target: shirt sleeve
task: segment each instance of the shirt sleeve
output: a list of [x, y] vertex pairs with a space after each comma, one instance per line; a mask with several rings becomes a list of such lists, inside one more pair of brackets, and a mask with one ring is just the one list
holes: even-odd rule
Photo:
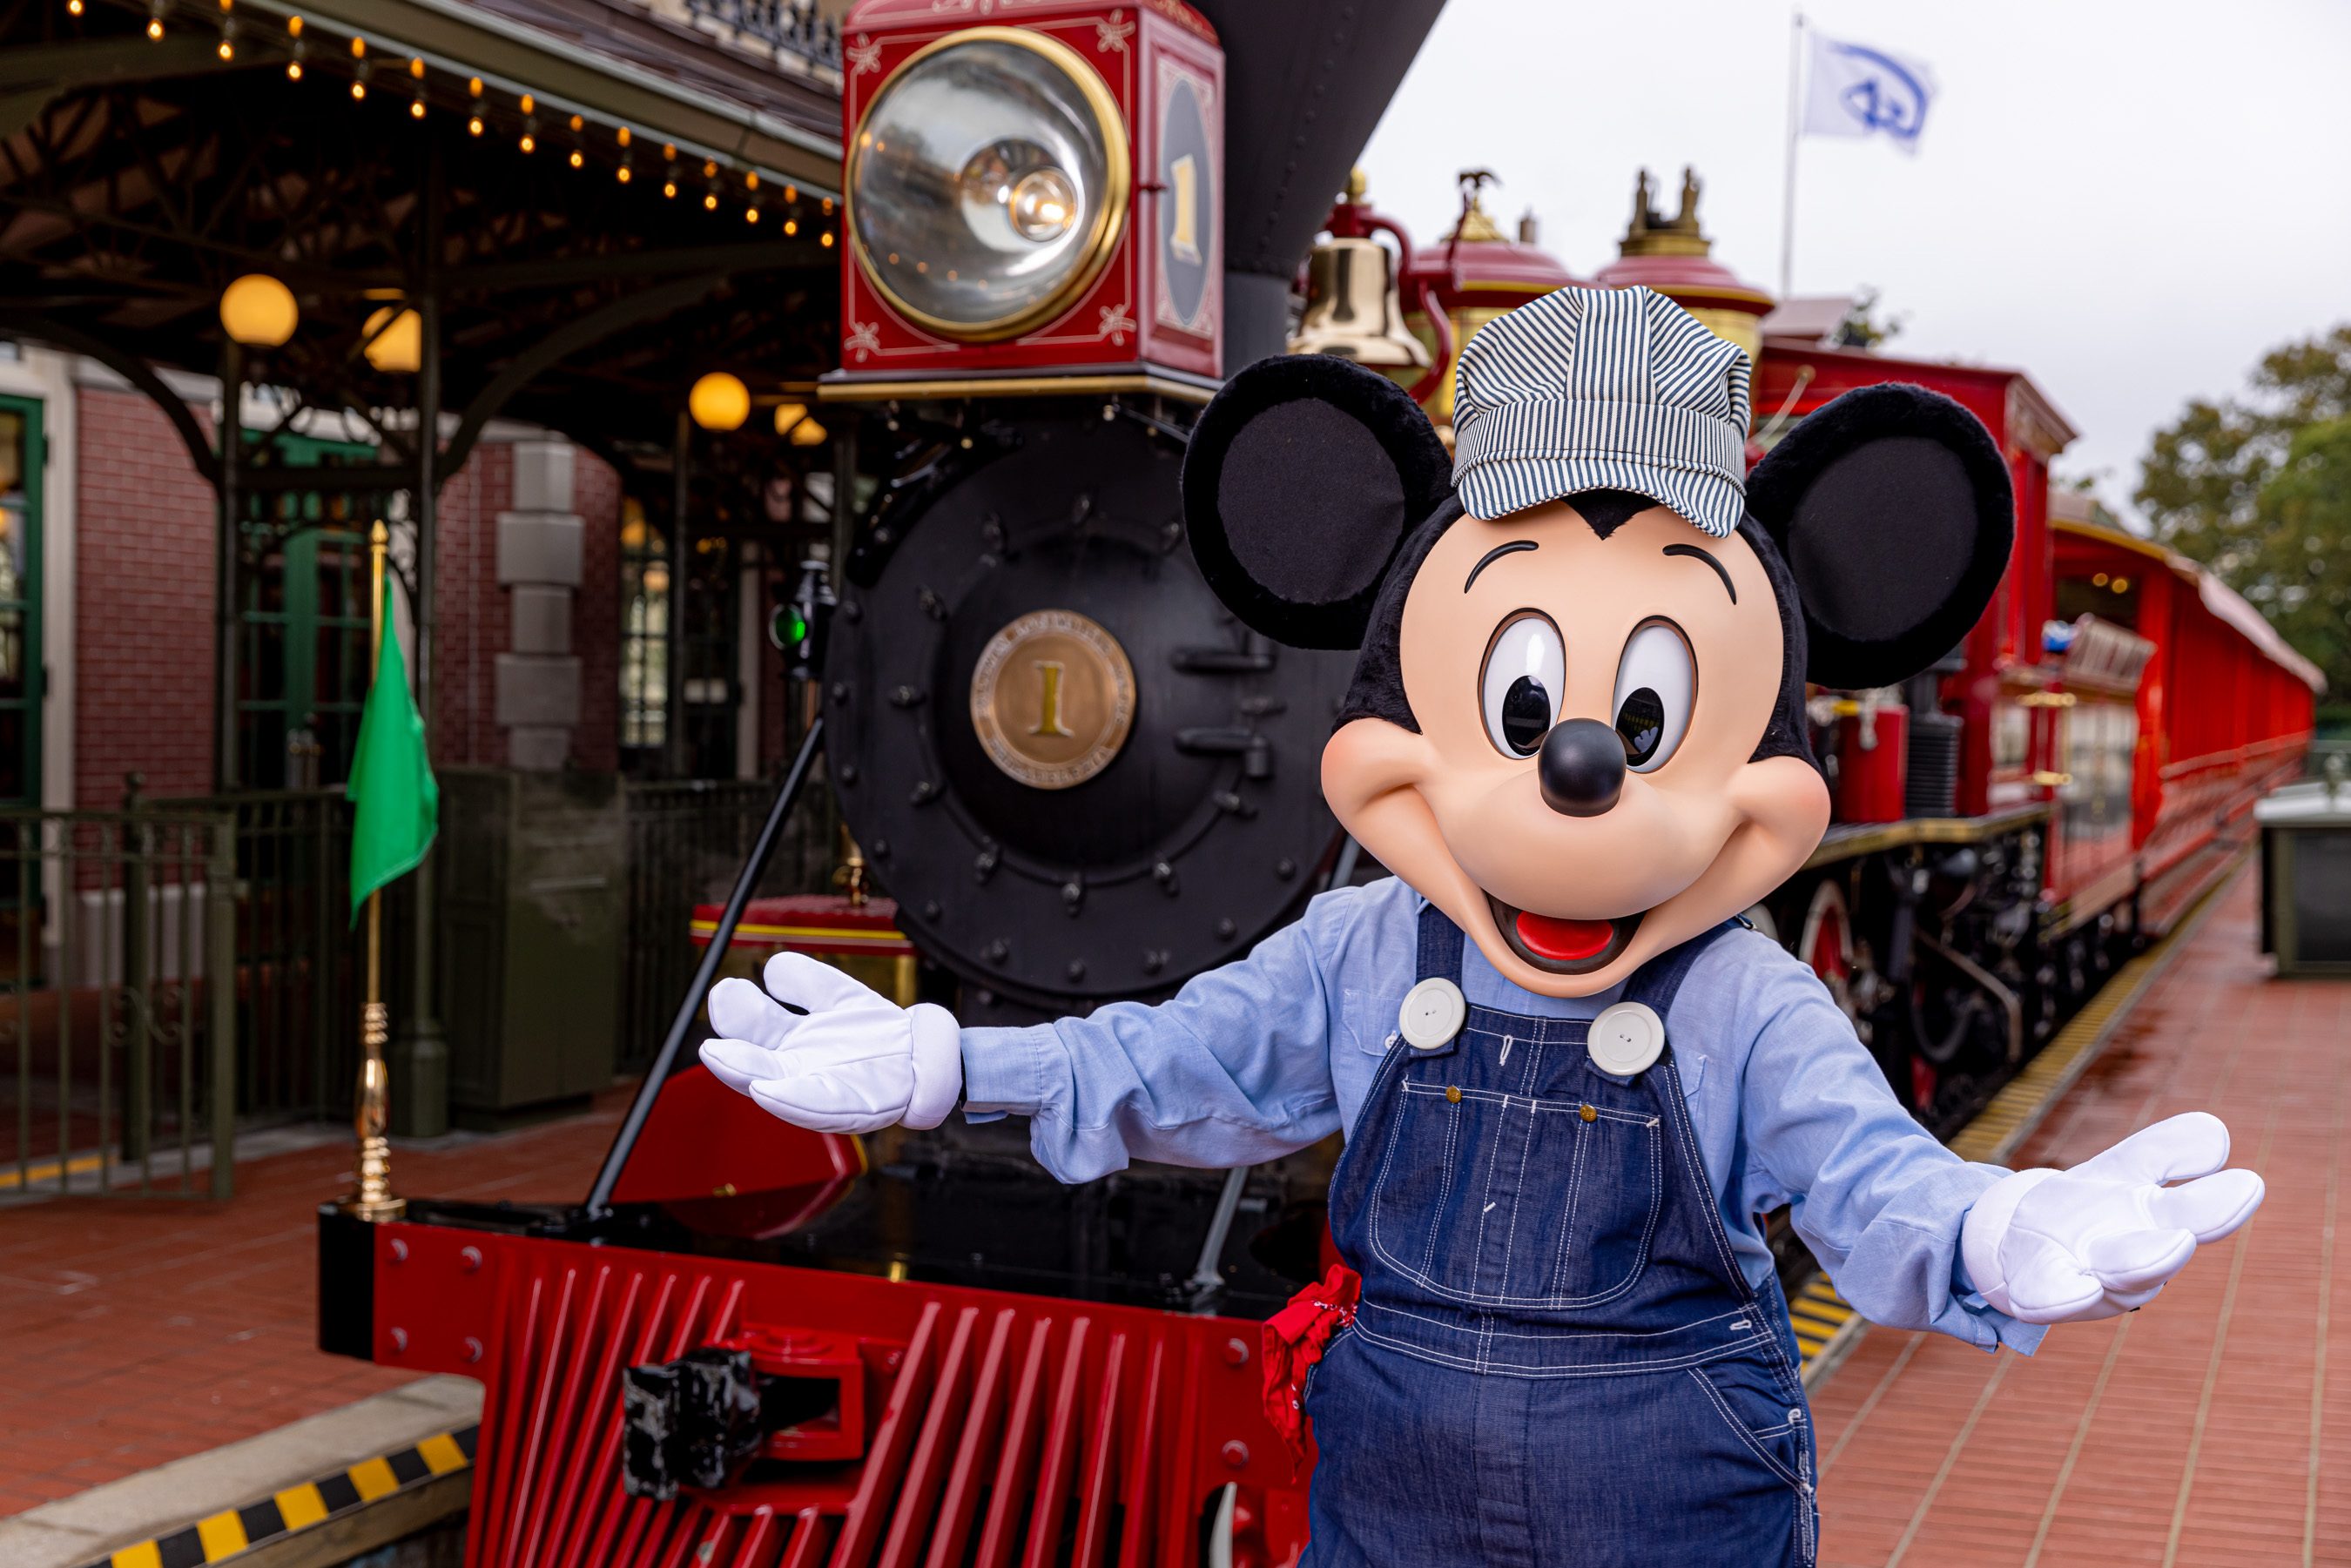
[[1217, 1169], [1248, 1165], [1308, 1147], [1340, 1128], [1330, 1063], [1331, 992], [1328, 977], [1355, 913], [1357, 891], [1347, 888], [1314, 899], [1304, 917], [1268, 937], [1245, 958], [1196, 977], [1165, 1004], [1108, 1004], [1088, 1016], [1020, 1029], [968, 1028], [961, 1032], [967, 1115], [977, 1121], [1010, 1113], [1031, 1117], [1031, 1151], [1061, 1182], [1083, 1182], [1123, 1168], [1134, 1158]]
[[2008, 1173], [1999, 1167], [1965, 1162], [1937, 1141], [1893, 1097], [1877, 1065], [1816, 977], [1799, 962], [1775, 951], [1773, 962], [1750, 970], [1741, 1013], [1756, 1026], [1744, 1069], [1741, 1106], [1749, 1150], [1748, 1212], [1760, 1214], [1786, 1202], [1795, 1229], [1851, 1304], [1873, 1322], [1898, 1328], [1933, 1329], [1991, 1351], [2002, 1344], [2030, 1354], [2046, 1332], [1993, 1310], [1973, 1289], [1959, 1258], [1960, 1227], [1980, 1194]]

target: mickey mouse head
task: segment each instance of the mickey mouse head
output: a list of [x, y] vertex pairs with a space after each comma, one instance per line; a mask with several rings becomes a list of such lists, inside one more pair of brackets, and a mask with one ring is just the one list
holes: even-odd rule
[[1748, 476], [1738, 473], [1747, 423], [1745, 360], [1648, 290], [1562, 290], [1491, 322], [1463, 353], [1457, 404], [1458, 467], [1417, 406], [1395, 383], [1350, 362], [1314, 355], [1265, 361], [1236, 376], [1200, 418], [1182, 477], [1195, 558], [1221, 600], [1253, 629], [1292, 646], [1359, 649], [1357, 668], [1322, 758], [1325, 798], [1357, 841], [1451, 916], [1508, 979], [1539, 993], [1581, 997], [1614, 987], [1648, 959], [1752, 904], [1801, 866], [1827, 826], [1829, 798], [1805, 737], [1804, 682], [1853, 689], [1900, 681], [1949, 650], [1982, 613], [2004, 570], [2012, 533], [2008, 471], [1983, 426], [1952, 401], [1912, 385], [1881, 385], [1847, 393], [1800, 423]]

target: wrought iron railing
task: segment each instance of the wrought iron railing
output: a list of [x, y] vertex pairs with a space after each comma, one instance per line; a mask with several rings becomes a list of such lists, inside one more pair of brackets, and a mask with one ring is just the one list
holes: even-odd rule
[[231, 1192], [237, 1074], [235, 904], [235, 818], [225, 810], [132, 805], [119, 812], [0, 811], [0, 1195], [108, 1191], [225, 1197]]
[[[275, 1121], [346, 1116], [351, 1097], [360, 1015], [356, 952], [349, 920], [350, 809], [340, 790], [257, 791], [163, 800], [142, 799], [134, 780], [119, 811], [0, 811], [0, 1201], [19, 1194], [169, 1193], [225, 1196], [231, 1187], [235, 1129]], [[755, 841], [774, 792], [766, 781], [632, 783], [625, 793], [628, 869], [620, 1066], [641, 1071], [657, 1049], [697, 956], [690, 929], [695, 906], [723, 899]], [[812, 790], [790, 820], [760, 894], [823, 892], [834, 864], [838, 821], [828, 792]]]
[[841, 59], [839, 29], [835, 23], [819, 15], [813, 5], [803, 0], [687, 0], [688, 11], [698, 20], [712, 21], [768, 47], [817, 65], [838, 68]]
[[[618, 1043], [618, 1064], [623, 1071], [642, 1071], [655, 1053], [697, 959], [689, 927], [695, 905], [722, 902], [757, 837], [776, 790], [772, 782], [690, 780], [632, 783], [627, 787], [628, 879], [622, 1025]], [[837, 821], [829, 791], [811, 790], [794, 812], [759, 892], [763, 895], [825, 891], [833, 867]]]

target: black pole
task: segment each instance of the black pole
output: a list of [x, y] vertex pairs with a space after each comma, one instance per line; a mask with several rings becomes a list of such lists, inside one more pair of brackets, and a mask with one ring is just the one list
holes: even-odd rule
[[[405, 1136], [428, 1137], [446, 1133], [449, 1124], [449, 1051], [438, 1008], [435, 976], [436, 855], [429, 845], [410, 880], [409, 907], [412, 922], [408, 999], [393, 1047], [392, 1113], [394, 1130]], [[442, 392], [441, 322], [436, 274], [430, 271], [415, 302], [420, 319], [421, 355], [416, 394], [415, 476], [410, 515], [415, 529], [413, 613], [415, 645], [413, 695], [432, 749], [434, 701], [433, 657], [437, 624], [436, 593], [437, 491], [442, 477], [436, 462]]]
[[676, 417], [673, 461], [674, 493], [664, 632], [666, 728], [664, 734], [664, 766], [669, 778], [684, 779], [692, 773], [686, 722], [685, 622], [688, 560], [687, 534], [690, 500], [693, 423], [688, 411], [680, 411]]
[[234, 338], [224, 341], [222, 359], [222, 413], [218, 431], [217, 530], [215, 572], [215, 753], [214, 773], [216, 789], [225, 792], [239, 787], [240, 720], [238, 682], [239, 632], [237, 558], [242, 500], [238, 486], [242, 452], [241, 428], [242, 350]]
[[811, 723], [735, 885], [660, 1050], [645, 1075], [585, 1202], [590, 1215], [608, 1211], [619, 1177], [701, 1009], [747, 906], [770, 862], [787, 821], [820, 750], [824, 724], [820, 716]]

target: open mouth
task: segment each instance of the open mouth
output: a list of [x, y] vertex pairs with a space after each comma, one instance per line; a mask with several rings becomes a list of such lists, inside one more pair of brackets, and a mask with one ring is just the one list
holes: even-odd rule
[[1643, 913], [1608, 920], [1578, 920], [1556, 918], [1516, 909], [1488, 894], [1489, 908], [1506, 944], [1518, 957], [1544, 972], [1563, 975], [1587, 974], [1607, 966], [1625, 951], [1642, 922]]

